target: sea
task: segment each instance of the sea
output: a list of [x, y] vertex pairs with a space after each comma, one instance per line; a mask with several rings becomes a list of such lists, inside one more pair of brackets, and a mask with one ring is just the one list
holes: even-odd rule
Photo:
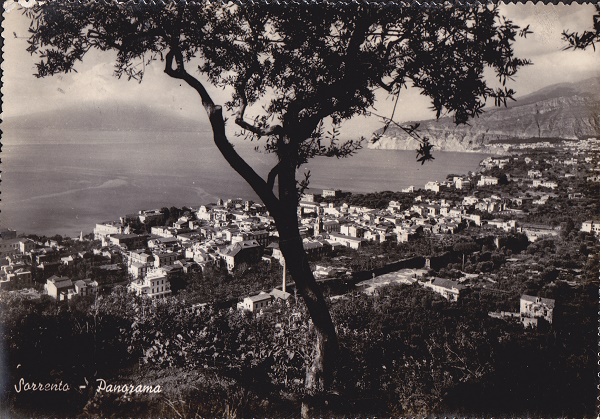
[[[240, 198], [259, 201], [254, 192], [228, 164], [216, 148], [209, 133], [180, 133], [116, 131], [6, 130], [2, 137], [0, 227], [13, 229], [20, 233], [52, 236], [58, 234], [73, 237], [91, 232], [97, 222], [118, 220], [120, 216], [140, 210], [176, 206], [197, 206], [224, 198]], [[427, 181], [444, 180], [448, 174], [463, 174], [477, 169], [485, 154], [436, 151], [435, 160], [423, 165], [416, 163], [415, 151], [362, 149], [355, 155], [345, 159], [315, 158], [298, 170], [298, 177], [302, 178], [305, 172], [310, 171], [310, 188], [334, 188], [357, 193], [384, 191], [398, 191], [411, 185], [422, 188]], [[236, 149], [264, 178], [276, 161], [273, 155], [255, 151], [260, 142], [233, 141]]]

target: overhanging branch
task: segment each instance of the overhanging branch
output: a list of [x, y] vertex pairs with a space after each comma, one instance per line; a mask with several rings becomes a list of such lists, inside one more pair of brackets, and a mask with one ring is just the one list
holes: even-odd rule
[[246, 95], [244, 91], [244, 86], [241, 85], [236, 89], [241, 101], [241, 105], [239, 109], [235, 115], [235, 123], [244, 129], [251, 132], [259, 137], [273, 135], [280, 135], [282, 132], [282, 126], [278, 125], [274, 125], [266, 127], [260, 127], [249, 123], [244, 120], [244, 114], [248, 105], [248, 101]]
[[[171, 77], [183, 80], [190, 86], [195, 89], [201, 98], [202, 103], [208, 115], [212, 128], [215, 144], [231, 167], [249, 184], [262, 200], [274, 217], [277, 217], [280, 204], [272, 190], [268, 185], [255, 171], [235, 150], [233, 146], [228, 140], [225, 131], [225, 124], [222, 112], [222, 107], [215, 104], [203, 84], [185, 70], [183, 55], [179, 49], [172, 47], [166, 55], [165, 73]], [[177, 66], [174, 69], [174, 60]]]

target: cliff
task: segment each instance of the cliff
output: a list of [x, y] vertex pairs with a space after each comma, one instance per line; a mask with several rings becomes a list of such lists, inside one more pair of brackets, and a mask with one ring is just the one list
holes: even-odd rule
[[[599, 92], [600, 90], [599, 79], [593, 78], [578, 82], [552, 85], [520, 98], [515, 102], [509, 103], [507, 108], [488, 108], [480, 117], [469, 121], [468, 125], [455, 125], [451, 117], [422, 121], [410, 121], [403, 124], [420, 122], [419, 134], [428, 137], [437, 149], [451, 151], [488, 151], [490, 143], [517, 138], [552, 138], [575, 139], [585, 137], [599, 136], [600, 128], [599, 110], [600, 106]], [[388, 130], [377, 143], [367, 146], [378, 149], [415, 149], [418, 145], [407, 134], [397, 127], [389, 126]]]

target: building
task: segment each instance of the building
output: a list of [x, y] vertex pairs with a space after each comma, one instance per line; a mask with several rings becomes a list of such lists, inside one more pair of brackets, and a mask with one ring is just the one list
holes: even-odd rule
[[3, 257], [13, 255], [20, 253], [20, 240], [15, 238], [10, 239], [6, 239], [0, 240], [0, 257]]
[[533, 179], [532, 188], [541, 187], [550, 189], [554, 189], [558, 188], [558, 184], [556, 182], [547, 180], [536, 179], [534, 181]]
[[461, 190], [465, 190], [470, 188], [470, 181], [461, 177], [454, 177], [453, 180], [454, 185], [456, 189]]
[[108, 236], [108, 243], [121, 247], [123, 249], [132, 249], [143, 248], [147, 246], [148, 235], [144, 234], [112, 234]]
[[553, 314], [555, 303], [555, 299], [550, 299], [527, 295], [526, 294], [521, 296], [520, 301], [520, 317], [525, 327], [538, 327], [542, 325], [542, 321], [547, 322], [550, 326], [553, 322]]
[[263, 252], [263, 248], [255, 239], [250, 241], [246, 241], [238, 242], [232, 245], [218, 251], [217, 254], [226, 265], [228, 271], [232, 272], [239, 264], [244, 262], [251, 263], [255, 263], [260, 260]]
[[262, 292], [257, 295], [246, 297], [242, 302], [237, 305], [238, 310], [239, 309], [255, 312], [267, 307], [271, 304], [272, 300], [272, 295]]
[[589, 233], [593, 233], [599, 236], [600, 234], [600, 222], [598, 221], [590, 220], [582, 223], [581, 229], [580, 231]]
[[440, 192], [440, 190], [441, 186], [439, 182], [434, 181], [430, 181], [425, 184], [425, 190], [430, 190], [434, 192]]
[[345, 235], [338, 233], [330, 233], [330, 240], [336, 243], [340, 243], [345, 246], [355, 250], [359, 249], [364, 241], [364, 239]]
[[131, 283], [128, 287], [129, 290], [140, 296], [146, 296], [150, 298], [160, 298], [165, 297], [171, 294], [170, 283], [163, 269], [150, 269], [143, 280], [138, 280]]
[[264, 230], [253, 230], [246, 232], [240, 232], [231, 238], [232, 243], [248, 241], [253, 240], [257, 241], [260, 245], [266, 247], [269, 243], [270, 239], [268, 231]]
[[464, 293], [467, 288], [463, 285], [455, 281], [447, 279], [441, 278], [435, 278], [430, 281], [423, 284], [426, 287], [431, 289], [435, 292], [441, 295], [450, 301], [458, 301]]
[[17, 237], [17, 233], [16, 230], [11, 230], [7, 228], [0, 228], [0, 239], [3, 240], [14, 239]]
[[62, 301], [70, 299], [75, 293], [75, 289], [72, 280], [66, 277], [53, 276], [48, 278], [45, 287], [47, 294], [58, 301]]
[[482, 175], [480, 179], [477, 183], [477, 186], [484, 186], [497, 185], [499, 181], [497, 177], [487, 176]]
[[74, 285], [76, 294], [83, 296], [92, 295], [96, 294], [98, 290], [98, 283], [90, 279], [79, 280], [74, 282]]
[[322, 193], [322, 196], [323, 198], [332, 197], [336, 198], [341, 196], [342, 193], [341, 190], [337, 189], [324, 189]]
[[105, 222], [99, 223], [95, 225], [94, 231], [94, 240], [101, 240], [106, 237], [112, 234], [122, 234], [125, 230], [125, 226], [119, 222], [113, 221], [109, 221]]

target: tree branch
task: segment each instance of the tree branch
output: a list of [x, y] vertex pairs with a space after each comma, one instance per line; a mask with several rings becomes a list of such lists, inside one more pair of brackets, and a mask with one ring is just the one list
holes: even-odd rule
[[[235, 150], [233, 146], [228, 140], [225, 131], [225, 124], [222, 112], [222, 107], [215, 104], [204, 86], [199, 80], [187, 73], [184, 67], [184, 60], [181, 51], [176, 47], [171, 47], [166, 57], [165, 73], [174, 78], [183, 80], [190, 86], [195, 89], [201, 98], [202, 103], [209, 117], [213, 132], [215, 144], [231, 167], [245, 179], [262, 200], [274, 217], [278, 216], [278, 210], [280, 203], [269, 186], [255, 171]], [[172, 67], [175, 60], [176, 68]]]
[[235, 115], [235, 123], [242, 128], [255, 134], [259, 136], [259, 137], [273, 135], [280, 135], [283, 130], [282, 126], [276, 125], [271, 126], [262, 128], [244, 121], [244, 113], [247, 107], [248, 103], [244, 88], [242, 84], [236, 89], [241, 101], [241, 105], [239, 109]]
[[281, 161], [279, 161], [270, 171], [268, 175], [267, 180], [266, 182], [269, 189], [272, 191], [275, 183], [275, 179], [281, 166]]

